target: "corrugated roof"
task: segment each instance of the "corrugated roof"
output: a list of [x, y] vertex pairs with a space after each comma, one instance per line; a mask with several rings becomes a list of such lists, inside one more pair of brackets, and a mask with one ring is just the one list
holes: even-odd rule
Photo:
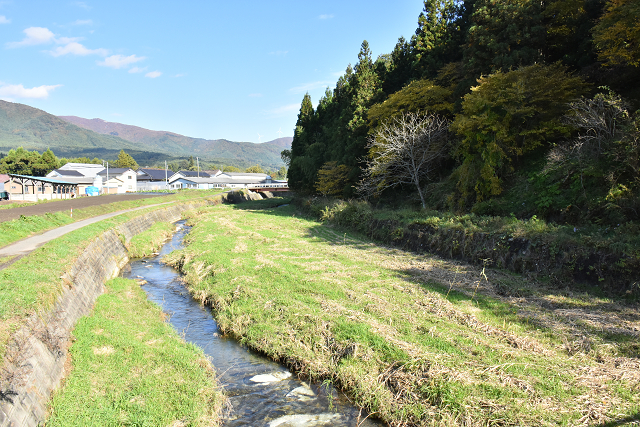
[[60, 185], [77, 185], [79, 184], [73, 182], [60, 180], [46, 177], [41, 177], [24, 175], [12, 174], [8, 174], [11, 178], [29, 179], [46, 183], [48, 183]]

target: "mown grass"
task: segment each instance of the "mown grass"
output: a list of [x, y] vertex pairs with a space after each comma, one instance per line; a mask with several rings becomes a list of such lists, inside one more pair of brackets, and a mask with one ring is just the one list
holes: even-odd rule
[[[593, 350], [567, 352], [565, 342], [571, 338], [565, 331], [541, 326], [518, 314], [518, 307], [473, 291], [487, 277], [469, 265], [458, 271], [456, 266], [409, 253], [377, 247], [371, 243], [300, 217], [293, 207], [259, 209], [259, 202], [236, 207], [220, 206], [199, 209], [189, 220], [195, 226], [187, 238], [188, 248], [171, 256], [172, 262], [182, 268], [192, 295], [213, 307], [221, 331], [239, 337], [245, 344], [289, 365], [303, 376], [336, 382], [358, 403], [393, 425], [568, 425], [599, 422], [637, 414], [640, 409], [640, 375], [627, 372], [629, 360], [615, 363]], [[467, 282], [470, 293], [451, 289], [453, 281]]]
[[[10, 337], [23, 323], [26, 318], [33, 313], [44, 311], [52, 307], [66, 285], [61, 277], [69, 270], [77, 258], [92, 240], [106, 230], [113, 228], [131, 219], [157, 209], [162, 209], [167, 206], [157, 206], [126, 213], [81, 228], [51, 241], [4, 269], [0, 271], [0, 360], [4, 357], [7, 343]], [[112, 206], [113, 211], [121, 210], [118, 206]]]
[[157, 222], [147, 230], [132, 237], [127, 246], [130, 258], [138, 258], [151, 255], [170, 237], [175, 230], [175, 225], [170, 223], [162, 222]]
[[170, 202], [184, 202], [189, 200], [212, 196], [221, 192], [221, 190], [185, 190], [165, 196], [161, 196], [113, 203], [75, 210], [72, 217], [66, 212], [47, 213], [43, 215], [28, 216], [0, 223], [0, 247], [7, 245], [35, 234], [85, 219], [117, 211]]
[[183, 341], [168, 323], [164, 322], [164, 316], [160, 308], [148, 301], [144, 292], [136, 281], [117, 278], [106, 283], [107, 292], [98, 298], [92, 315], [80, 319], [74, 331], [75, 341], [70, 350], [74, 367], [63, 389], [54, 395], [49, 408], [50, 416], [46, 422], [46, 426], [106, 426], [110, 425], [165, 426], [206, 426], [219, 425], [219, 415], [223, 400], [222, 394], [216, 386], [213, 369], [201, 349]]

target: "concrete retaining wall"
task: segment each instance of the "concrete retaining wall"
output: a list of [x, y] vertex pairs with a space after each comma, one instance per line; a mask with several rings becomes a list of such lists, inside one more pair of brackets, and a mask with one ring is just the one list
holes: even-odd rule
[[164, 209], [156, 210], [126, 222], [114, 230], [107, 231], [90, 243], [63, 278], [68, 287], [59, 298], [51, 311], [32, 315], [18, 332], [14, 334], [8, 346], [0, 377], [0, 427], [19, 427], [36, 426], [45, 421], [47, 404], [52, 392], [57, 388], [64, 377], [71, 334], [76, 323], [81, 317], [90, 313], [98, 296], [104, 292], [104, 283], [119, 274], [120, 270], [130, 259], [124, 243], [137, 234], [148, 229], [156, 222], [173, 222], [180, 219], [182, 212], [207, 204], [221, 203], [223, 196], [205, 201], [175, 205]]

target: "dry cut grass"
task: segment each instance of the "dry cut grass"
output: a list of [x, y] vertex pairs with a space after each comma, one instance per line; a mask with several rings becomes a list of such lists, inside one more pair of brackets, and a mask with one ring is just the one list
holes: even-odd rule
[[[479, 268], [381, 247], [297, 216], [293, 208], [244, 210], [227, 206], [200, 209], [190, 220], [194, 225], [186, 249], [173, 255], [171, 262], [182, 268], [191, 291], [200, 301], [213, 307], [221, 330], [240, 338], [244, 343], [292, 367], [301, 376], [332, 381], [346, 391], [357, 404], [368, 408], [392, 426], [463, 425], [591, 425], [623, 419], [637, 419], [640, 412], [640, 364], [637, 358], [629, 357], [624, 348], [637, 343], [638, 312], [629, 306], [617, 311], [613, 304], [600, 304], [616, 316], [596, 316], [605, 309], [597, 306], [597, 299], [572, 299], [571, 310], [561, 311], [538, 293], [535, 297], [501, 297], [500, 290], [507, 280], [526, 280]], [[595, 330], [606, 323], [618, 332], [615, 339]]]

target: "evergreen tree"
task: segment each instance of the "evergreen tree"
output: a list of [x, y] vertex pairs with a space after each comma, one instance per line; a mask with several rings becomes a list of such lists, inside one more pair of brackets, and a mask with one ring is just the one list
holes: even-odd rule
[[483, 75], [501, 70], [505, 71], [522, 66], [531, 65], [540, 61], [545, 38], [541, 2], [532, 0], [477, 0], [474, 5], [464, 56], [465, 67], [470, 76], [476, 78]]
[[134, 159], [128, 154], [123, 150], [121, 150], [118, 156], [118, 159], [114, 162], [114, 166], [116, 167], [123, 168], [130, 168], [136, 170], [138, 167], [138, 165]]
[[314, 108], [310, 97], [307, 92], [303, 98], [295, 127], [291, 150], [291, 163], [288, 172], [289, 187], [297, 191], [304, 191], [309, 189], [309, 185], [315, 181], [314, 177], [309, 180], [309, 174], [313, 175], [313, 166], [307, 154], [307, 149], [311, 143], [312, 131], [312, 122], [314, 115]]
[[456, 36], [460, 33], [459, 10], [454, 0], [424, 0], [424, 9], [418, 19], [418, 27], [412, 40], [412, 44], [414, 60], [414, 76], [432, 78], [436, 76], [438, 70], [448, 62], [453, 62], [460, 59], [459, 38]]

